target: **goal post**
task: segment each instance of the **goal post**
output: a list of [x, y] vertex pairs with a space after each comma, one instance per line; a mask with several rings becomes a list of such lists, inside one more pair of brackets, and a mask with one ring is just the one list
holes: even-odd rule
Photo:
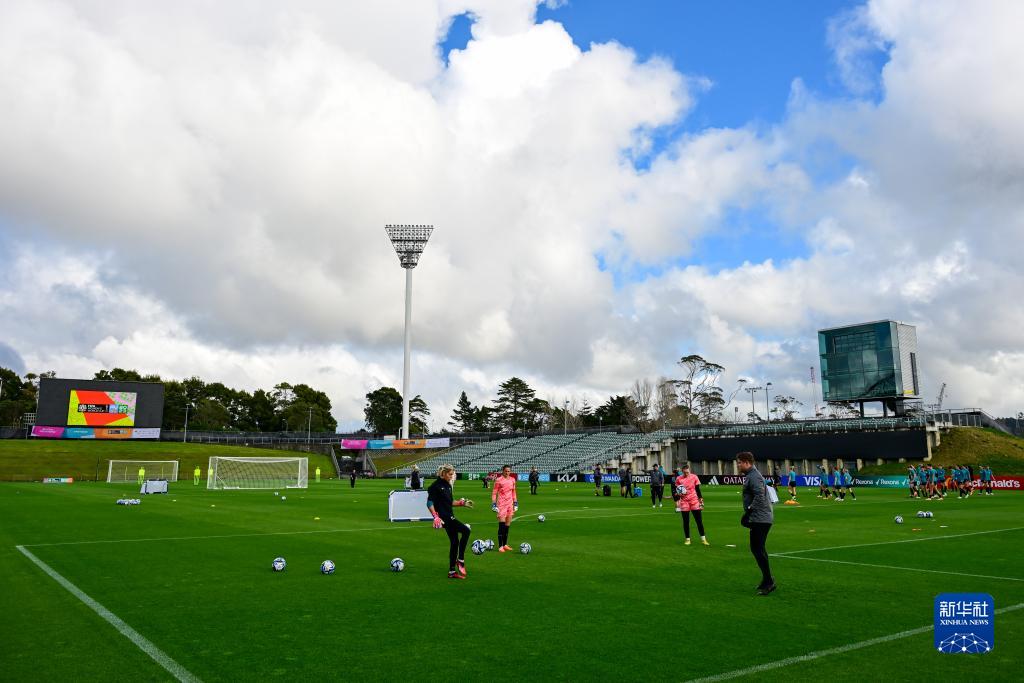
[[108, 468], [107, 483], [132, 482], [137, 482], [140, 468], [145, 469], [144, 479], [157, 479], [171, 481], [177, 481], [179, 460], [109, 460]]
[[211, 456], [209, 462], [207, 489], [261, 489], [284, 488], [308, 488], [308, 457], [239, 457]]

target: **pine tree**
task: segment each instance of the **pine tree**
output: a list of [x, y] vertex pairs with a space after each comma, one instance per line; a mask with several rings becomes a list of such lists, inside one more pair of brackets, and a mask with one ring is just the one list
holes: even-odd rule
[[458, 400], [456, 408], [452, 413], [451, 419], [448, 424], [458, 431], [464, 433], [469, 432], [474, 430], [474, 423], [477, 418], [477, 411], [469, 400], [465, 391], [462, 391]]

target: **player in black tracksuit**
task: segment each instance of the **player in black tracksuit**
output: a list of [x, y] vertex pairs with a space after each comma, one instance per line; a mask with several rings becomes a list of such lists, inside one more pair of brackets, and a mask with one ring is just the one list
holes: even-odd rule
[[536, 495], [538, 487], [539, 481], [539, 474], [536, 469], [536, 467], [533, 467], [529, 475], [529, 479], [530, 491], [531, 495]]
[[450, 540], [448, 577], [452, 579], [466, 579], [465, 552], [471, 531], [471, 527], [455, 518], [453, 508], [460, 506], [473, 507], [473, 502], [464, 498], [454, 500], [451, 482], [455, 477], [455, 468], [447, 463], [438, 469], [438, 477], [427, 490], [428, 496], [427, 507], [434, 519], [433, 525], [435, 529], [444, 528]]

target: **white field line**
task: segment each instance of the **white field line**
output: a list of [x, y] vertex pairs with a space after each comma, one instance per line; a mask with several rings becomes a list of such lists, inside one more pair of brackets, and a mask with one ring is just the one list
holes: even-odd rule
[[19, 545], [17, 549], [59, 584], [122, 634], [175, 678], [179, 681], [186, 682], [196, 682], [200, 680], [143, 636], [109, 610], [86, 594], [56, 571], [25, 548]]
[[879, 546], [886, 545], [942, 540], [947, 539], [1008, 532], [1024, 530], [1024, 527], [1014, 527], [1001, 529], [937, 536], [879, 542], [827, 547], [788, 551], [777, 553], [774, 555], [781, 556], [788, 556], [798, 554], [844, 549]]
[[199, 536], [162, 537], [154, 538], [120, 539], [76, 541], [24, 544], [18, 547], [44, 547], [78, 545], [105, 544], [196, 540], [280, 536], [341, 533], [354, 532], [387, 531], [420, 528], [412, 524], [401, 523], [386, 527], [329, 529], [297, 531], [227, 534]]
[[[797, 664], [813, 661], [821, 658], [844, 653], [894, 641], [932, 631], [934, 626], [931, 624], [924, 626], [862, 641], [772, 662], [687, 681], [687, 683], [709, 683], [752, 675]], [[1024, 608], [1024, 602], [995, 610], [996, 615], [1017, 610]]]
[[937, 570], [866, 563], [818, 558], [776, 554], [770, 554], [771, 557], [778, 557], [782, 559], [802, 560], [831, 563], [866, 567], [940, 574], [966, 577], [1005, 580], [1024, 582], [1024, 578], [996, 576]]

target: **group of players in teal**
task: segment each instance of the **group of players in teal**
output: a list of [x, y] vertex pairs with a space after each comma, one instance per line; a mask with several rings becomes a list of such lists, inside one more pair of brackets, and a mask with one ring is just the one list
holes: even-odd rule
[[[971, 469], [965, 465], [952, 466], [948, 470], [944, 467], [922, 464], [918, 466], [908, 465], [908, 484], [911, 497], [931, 499], [941, 499], [946, 497], [947, 492], [956, 491], [960, 499], [972, 496], [976, 489]], [[985, 495], [993, 495], [993, 473], [990, 467], [982, 465], [979, 470], [978, 484], [977, 488]]]
[[848, 469], [834, 467], [830, 478], [828, 468], [822, 465], [818, 465], [819, 475], [819, 498], [830, 499], [843, 502], [848, 492], [852, 499], [856, 500], [853, 484], [853, 478]]
[[[993, 495], [993, 473], [990, 467], [982, 465], [979, 470], [978, 483], [975, 484], [972, 470], [967, 465], [959, 465], [946, 468], [929, 464], [908, 465], [908, 482], [911, 498], [943, 499], [949, 492], [956, 491], [960, 498], [970, 497], [977, 490], [986, 495]], [[844, 501], [849, 493], [853, 501], [857, 499], [854, 489], [854, 479], [847, 468], [832, 467], [831, 471], [826, 465], [818, 465], [819, 479], [818, 498]], [[795, 466], [790, 466], [788, 473], [788, 489], [791, 500], [797, 500], [797, 474]]]

